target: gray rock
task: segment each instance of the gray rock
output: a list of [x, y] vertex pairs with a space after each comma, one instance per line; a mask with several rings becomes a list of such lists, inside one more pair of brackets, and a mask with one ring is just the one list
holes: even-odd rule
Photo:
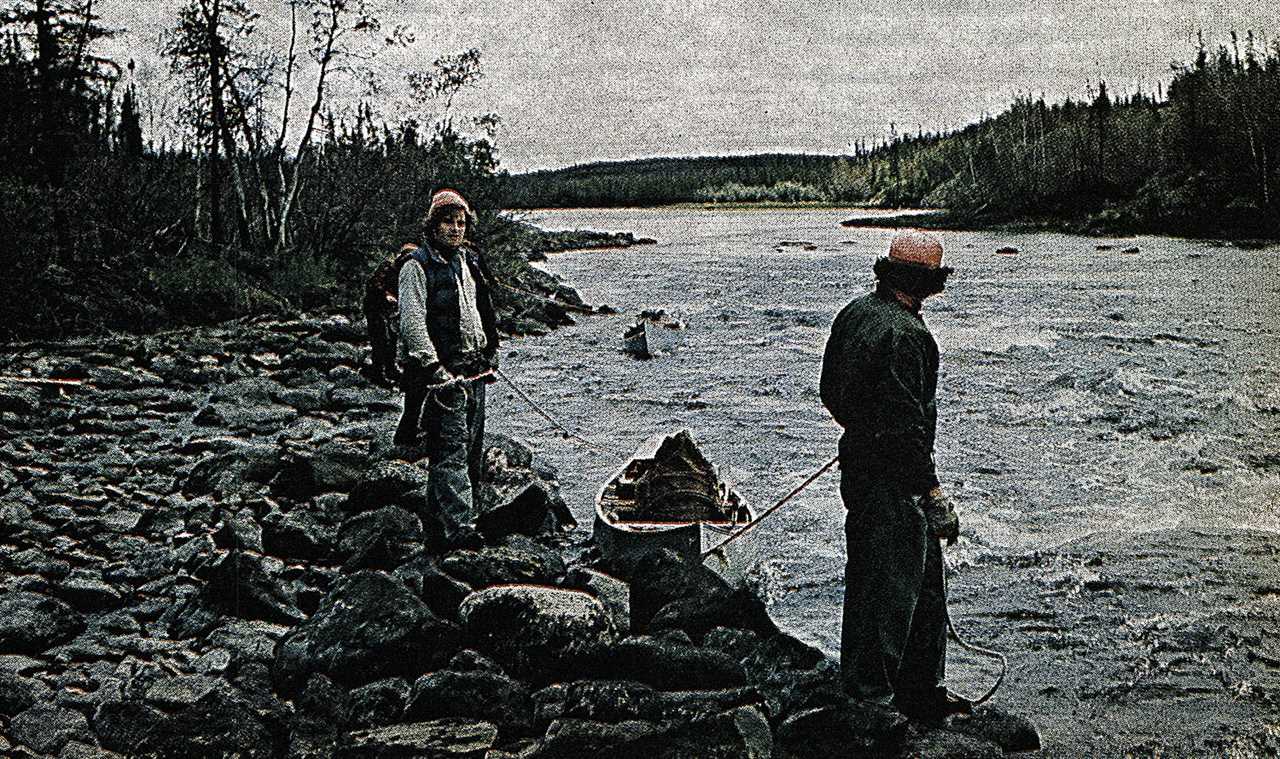
[[391, 724], [399, 719], [405, 708], [411, 691], [409, 683], [402, 678], [396, 677], [376, 681], [352, 690], [349, 695], [350, 710], [349, 715], [351, 724], [360, 727], [379, 727]]
[[614, 759], [625, 757], [636, 757], [645, 748], [666, 737], [670, 733], [671, 726], [640, 720], [626, 720], [617, 723], [592, 720], [570, 718], [553, 721], [547, 729], [541, 755], [551, 757], [587, 757], [608, 756]]
[[9, 736], [13, 741], [44, 753], [57, 753], [71, 740], [90, 742], [94, 739], [87, 719], [79, 711], [47, 704], [38, 704], [15, 716], [9, 724]]
[[648, 622], [646, 629], [650, 634], [656, 634], [669, 630], [682, 630], [695, 640], [701, 640], [711, 629], [720, 626], [751, 630], [764, 635], [774, 634], [778, 631], [762, 601], [746, 587], [739, 587], [728, 593], [716, 596], [697, 595], [672, 601], [661, 607]]
[[717, 690], [695, 690], [663, 691], [636, 681], [581, 680], [554, 684], [533, 694], [536, 724], [542, 725], [564, 718], [594, 719], [614, 722], [630, 719], [639, 719], [651, 721], [705, 719], [741, 706], [762, 705], [762, 697], [754, 688], [748, 687]]
[[284, 737], [273, 733], [263, 721], [261, 711], [242, 694], [226, 686], [214, 689], [198, 701], [154, 725], [135, 747], [138, 754], [152, 753], [164, 757], [219, 756], [233, 755], [254, 756], [270, 756], [282, 753]]
[[566, 573], [565, 586], [578, 589], [589, 593], [601, 601], [609, 615], [611, 623], [618, 634], [624, 634], [629, 631], [630, 621], [630, 586], [625, 582], [606, 573], [584, 567], [573, 567]]
[[38, 653], [70, 639], [82, 631], [85, 626], [82, 616], [62, 601], [39, 594], [27, 592], [11, 592], [0, 595], [0, 651], [19, 654]]
[[180, 675], [158, 679], [147, 688], [145, 697], [147, 702], [162, 708], [170, 709], [189, 706], [198, 701], [219, 685], [221, 681], [214, 677], [199, 675]]
[[251, 551], [259, 553], [263, 553], [263, 531], [250, 509], [244, 508], [230, 514], [224, 513], [222, 523], [214, 536], [215, 544], [220, 548]]
[[954, 716], [947, 725], [948, 729], [984, 738], [997, 744], [1007, 752], [1035, 751], [1041, 749], [1041, 741], [1036, 725], [1028, 718], [988, 707], [978, 707], [971, 714]]
[[459, 613], [466, 638], [476, 650], [491, 656], [508, 672], [523, 679], [546, 682], [566, 659], [573, 659], [577, 651], [609, 639], [610, 633], [607, 613], [598, 600], [583, 592], [535, 585], [509, 585], [488, 588], [471, 594], [461, 605]]
[[497, 725], [501, 734], [507, 736], [524, 732], [529, 729], [531, 708], [528, 688], [504, 674], [482, 671], [460, 671], [441, 670], [420, 677], [414, 684], [404, 716], [406, 720], [418, 721], [450, 717], [467, 718], [492, 722]]
[[361, 685], [381, 678], [425, 672], [433, 662], [441, 664], [458, 649], [456, 626], [436, 617], [403, 585], [382, 572], [363, 570], [346, 577], [326, 596], [319, 609], [309, 620], [298, 626], [278, 644], [273, 670], [275, 681], [282, 688], [289, 691], [299, 688], [311, 673], [322, 673], [349, 687]]
[[47, 700], [50, 689], [43, 682], [19, 675], [13, 672], [0, 671], [0, 716], [11, 717], [20, 713], [31, 707], [38, 701]]
[[657, 613], [669, 604], [678, 602], [715, 604], [732, 593], [730, 586], [717, 574], [699, 563], [687, 561], [673, 551], [663, 550], [644, 554], [631, 566], [613, 568], [614, 573], [631, 584], [631, 630], [637, 632], [644, 631]]
[[337, 537], [337, 529], [306, 508], [298, 507], [285, 512], [276, 511], [267, 515], [263, 521], [263, 538], [264, 550], [272, 555], [289, 558], [308, 560], [322, 559], [327, 557]]
[[395, 460], [379, 462], [365, 472], [352, 489], [344, 505], [348, 512], [362, 512], [389, 506], [398, 506], [418, 515], [426, 513], [428, 477], [424, 468], [401, 461]]
[[1005, 755], [1000, 746], [984, 738], [945, 729], [931, 729], [920, 735], [909, 738], [897, 756], [913, 759], [999, 759]]
[[358, 757], [483, 757], [485, 752], [494, 746], [498, 735], [497, 727], [489, 722], [454, 719], [442, 719], [430, 721], [396, 725], [349, 733], [344, 740], [342, 756]]
[[734, 688], [748, 685], [746, 675], [740, 664], [721, 652], [701, 648], [674, 640], [644, 636], [634, 636], [617, 642], [606, 641], [578, 648], [579, 654], [567, 660], [561, 674], [564, 679], [587, 679], [592, 678], [639, 681], [661, 689], [684, 689], [695, 683], [699, 688], [714, 689]]
[[119, 701], [105, 701], [99, 705], [92, 718], [92, 727], [101, 745], [105, 748], [131, 756], [144, 737], [166, 719], [166, 715], [159, 710], [137, 700], [121, 700]]
[[0, 413], [8, 412], [19, 415], [26, 415], [35, 414], [40, 406], [39, 392], [32, 388], [9, 386], [0, 387]]
[[219, 558], [199, 570], [196, 575], [207, 583], [201, 593], [202, 601], [223, 613], [247, 619], [254, 619], [283, 624], [294, 624], [306, 618], [297, 605], [296, 594], [281, 580], [279, 571], [273, 568], [259, 555], [242, 552], [224, 552]]
[[350, 715], [350, 699], [347, 691], [323, 674], [313, 674], [308, 680], [305, 688], [295, 702], [297, 709], [308, 718], [325, 723], [335, 732], [344, 728]]
[[457, 619], [459, 606], [473, 590], [471, 586], [446, 574], [440, 569], [436, 560], [426, 556], [419, 556], [396, 568], [392, 574], [422, 600], [433, 613], [445, 619]]
[[440, 567], [445, 573], [462, 581], [475, 588], [481, 588], [496, 585], [531, 583], [552, 584], [565, 573], [565, 564], [557, 553], [524, 536], [515, 535], [508, 537], [501, 546], [487, 546], [478, 550], [466, 550], [454, 551], [440, 560]]
[[335, 555], [343, 564], [344, 569], [348, 571], [363, 568], [394, 569], [422, 551], [424, 542], [423, 527], [417, 516], [398, 507], [388, 506], [372, 511], [362, 512], [346, 520], [339, 529]]
[[776, 730], [776, 740], [784, 755], [797, 757], [851, 755], [867, 754], [878, 755], [895, 750], [901, 746], [910, 724], [904, 718], [893, 710], [848, 701], [845, 705], [820, 707], [799, 712], [788, 717]]

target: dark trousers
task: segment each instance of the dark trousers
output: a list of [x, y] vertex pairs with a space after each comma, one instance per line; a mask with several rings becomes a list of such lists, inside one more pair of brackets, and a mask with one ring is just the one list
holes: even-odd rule
[[846, 520], [847, 562], [841, 645], [841, 670], [846, 692], [857, 698], [887, 703], [896, 696], [901, 699], [922, 698], [943, 684], [945, 676], [946, 610], [940, 542], [929, 537], [925, 518], [916, 498], [884, 479], [842, 466], [841, 494], [848, 511]]
[[474, 528], [478, 512], [479, 489], [482, 481], [483, 443], [485, 420], [485, 384], [483, 380], [475, 380], [437, 389], [425, 389], [415, 376], [406, 379], [405, 405], [394, 439], [397, 444], [412, 445], [421, 442], [429, 458], [428, 508], [443, 522], [446, 537], [452, 537], [460, 527]]

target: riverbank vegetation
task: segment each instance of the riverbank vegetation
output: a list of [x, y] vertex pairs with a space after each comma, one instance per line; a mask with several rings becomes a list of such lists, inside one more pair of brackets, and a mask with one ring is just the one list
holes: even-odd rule
[[[376, 74], [367, 63], [390, 47], [410, 47], [413, 35], [399, 27], [387, 29], [357, 0], [297, 0], [287, 4], [288, 48], [260, 39], [259, 19], [243, 0], [187, 0], [165, 26], [161, 44], [173, 89], [147, 88], [129, 62], [111, 61], [97, 53], [111, 33], [91, 12], [92, 4], [70, 0], [22, 0], [0, 13], [0, 161], [5, 165], [0, 180], [0, 266], [0, 339], [56, 336], [109, 329], [133, 330], [225, 319], [250, 313], [356, 302], [364, 277], [378, 259], [415, 236], [416, 223], [437, 187], [457, 187], [481, 209], [494, 209], [497, 115], [464, 118], [451, 109], [455, 95], [482, 77], [480, 52], [473, 50], [439, 58], [428, 69], [408, 74], [411, 107], [384, 119], [367, 104], [339, 112], [333, 93], [368, 86]], [[524, 266], [530, 234], [491, 212], [481, 212], [480, 236], [498, 269], [515, 276]], [[177, 114], [170, 128], [156, 126], [166, 113]], [[157, 106], [164, 98], [182, 105], [167, 112]]]
[[647, 205], [679, 203], [729, 203], [786, 199], [896, 207], [933, 207], [949, 211], [943, 223], [965, 227], [1021, 222], [1082, 232], [1129, 231], [1222, 236], [1280, 236], [1280, 215], [1276, 197], [1280, 177], [1280, 42], [1265, 49], [1251, 32], [1211, 51], [1202, 41], [1190, 63], [1175, 66], [1168, 87], [1116, 96], [1101, 81], [1081, 98], [1049, 105], [1042, 97], [1020, 96], [1003, 112], [949, 134], [893, 134], [880, 145], [858, 147], [846, 156], [780, 155], [651, 160], [588, 165], [510, 177], [503, 186], [503, 203], [516, 207]]

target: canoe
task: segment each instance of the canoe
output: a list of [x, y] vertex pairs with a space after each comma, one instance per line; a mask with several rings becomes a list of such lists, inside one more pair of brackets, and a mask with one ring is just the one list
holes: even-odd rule
[[1020, 252], [1018, 248], [1010, 246], [999, 247], [995, 252], [996, 255], [1009, 256], [1018, 255]]
[[[743, 528], [755, 518], [754, 512], [728, 484], [720, 482], [718, 496], [725, 518], [701, 519], [675, 516], [631, 518], [626, 514], [637, 506], [637, 482], [653, 463], [655, 455], [667, 436], [659, 434], [649, 439], [637, 449], [632, 459], [618, 469], [602, 488], [597, 497], [592, 539], [608, 564], [625, 565], [647, 552], [667, 548], [692, 561], [698, 561], [702, 553], [713, 548], [734, 532]], [[741, 579], [748, 567], [739, 560], [743, 557], [733, 551], [735, 546], [747, 544], [743, 541], [736, 541], [721, 552], [708, 557], [706, 564], [730, 581]]]

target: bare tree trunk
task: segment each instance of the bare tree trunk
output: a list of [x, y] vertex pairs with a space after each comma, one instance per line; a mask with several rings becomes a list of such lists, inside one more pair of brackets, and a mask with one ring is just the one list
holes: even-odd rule
[[297, 151], [297, 157], [289, 183], [281, 207], [273, 254], [277, 256], [288, 242], [288, 224], [290, 215], [298, 196], [300, 181], [314, 131], [315, 123], [323, 104], [327, 74], [334, 55], [341, 15], [344, 5], [341, 0], [328, 0], [329, 22], [325, 31], [325, 47], [319, 58], [319, 69], [315, 91], [306, 126]]
[[211, 122], [208, 190], [211, 240], [216, 249], [221, 250], [224, 240], [220, 192], [222, 179], [219, 154], [220, 144], [216, 114], [221, 110], [221, 75], [220, 66], [221, 44], [218, 33], [218, 25], [220, 21], [221, 0], [201, 0], [201, 9], [205, 17], [209, 55], [209, 81], [212, 107]]

